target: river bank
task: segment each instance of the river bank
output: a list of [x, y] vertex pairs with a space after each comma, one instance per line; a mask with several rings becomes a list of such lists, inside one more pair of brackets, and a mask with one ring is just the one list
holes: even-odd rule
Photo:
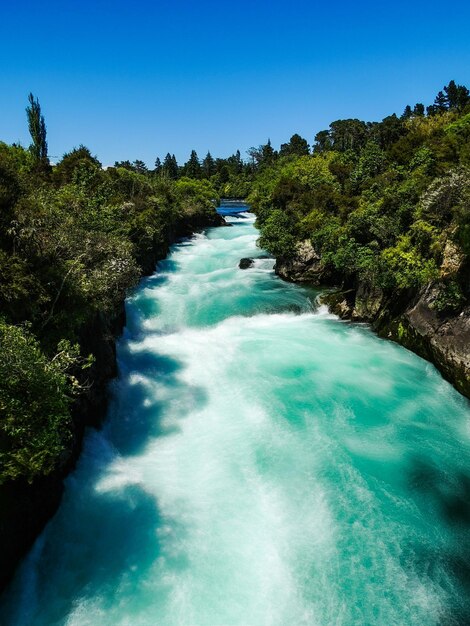
[[[76, 398], [72, 406], [72, 436], [55, 469], [50, 475], [37, 478], [31, 484], [25, 480], [10, 481], [0, 486], [0, 592], [8, 584], [20, 560], [28, 551], [47, 523], [56, 512], [63, 496], [63, 481], [73, 470], [81, 454], [84, 434], [87, 427], [100, 428], [108, 407], [109, 397], [108, 390], [109, 382], [117, 376], [116, 342], [126, 324], [125, 304], [123, 299], [112, 312], [105, 315], [98, 313], [82, 328], [80, 340], [83, 354], [94, 354], [94, 365], [83, 374], [85, 392]], [[213, 216], [196, 216], [192, 219], [181, 220], [166, 231], [166, 242], [164, 247], [155, 247], [142, 261], [142, 277], [152, 274], [158, 261], [166, 257], [172, 244], [182, 237], [187, 237], [207, 227], [225, 225], [225, 220], [214, 211]]]
[[[438, 311], [435, 304], [440, 292], [440, 285], [431, 283], [419, 290], [406, 290], [388, 293], [378, 288], [372, 289], [363, 282], [348, 284], [344, 276], [327, 271], [320, 256], [308, 241], [297, 246], [296, 256], [289, 259], [277, 258], [275, 272], [285, 280], [301, 284], [309, 284], [327, 290], [320, 298], [337, 315], [342, 319], [369, 323], [379, 336], [396, 342], [434, 364], [448, 381], [452, 383], [459, 392], [470, 398], [470, 307], [459, 308], [456, 312], [451, 310]], [[449, 270], [452, 259], [448, 256], [443, 259], [441, 273]]]

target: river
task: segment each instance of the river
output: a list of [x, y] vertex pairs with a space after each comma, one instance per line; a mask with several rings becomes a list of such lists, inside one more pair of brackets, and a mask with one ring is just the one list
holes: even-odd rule
[[[261, 258], [252, 216], [242, 219], [230, 218], [232, 228], [215, 228], [177, 244], [155, 274], [144, 280], [127, 302], [128, 324], [118, 345], [120, 376], [113, 384], [109, 415], [101, 431], [89, 430], [77, 469], [68, 477], [62, 505], [20, 567], [1, 604], [0, 623], [10, 626], [413, 626], [446, 626], [470, 624], [469, 592], [470, 568], [470, 406], [430, 364], [397, 345], [377, 338], [366, 326], [343, 322], [315, 304], [316, 291], [282, 282], [273, 272], [273, 259]], [[251, 269], [238, 269], [240, 257], [258, 257]]]

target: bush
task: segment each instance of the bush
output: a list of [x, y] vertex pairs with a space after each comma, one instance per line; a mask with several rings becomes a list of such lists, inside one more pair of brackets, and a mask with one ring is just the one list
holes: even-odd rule
[[69, 342], [62, 342], [59, 347], [59, 351], [54, 358], [48, 359], [41, 350], [37, 341], [27, 329], [9, 325], [0, 320], [0, 348], [2, 356], [0, 363], [0, 483], [23, 476], [30, 482], [37, 476], [51, 473], [70, 436], [70, 425], [69, 404], [73, 387], [78, 385], [68, 372], [78, 359], [78, 348], [70, 346]]

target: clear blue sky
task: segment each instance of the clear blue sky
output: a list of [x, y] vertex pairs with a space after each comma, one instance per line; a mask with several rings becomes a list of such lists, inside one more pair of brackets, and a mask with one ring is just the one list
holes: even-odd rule
[[312, 143], [314, 135], [334, 120], [345, 116], [377, 121], [392, 112], [401, 113], [406, 103], [431, 103], [436, 92], [451, 79], [470, 87], [470, 1], [455, 0], [451, 3], [415, 0], [390, 3], [366, 1], [269, 0], [224, 2], [175, 0], [129, 2], [96, 0], [0, 1], [0, 140], [29, 144], [24, 111], [29, 90], [39, 97], [46, 118], [50, 155], [59, 155], [83, 142], [107, 165], [117, 160], [140, 158], [152, 165], [156, 157], [173, 151], [181, 162], [194, 147], [202, 157], [209, 148], [214, 156], [227, 156], [238, 148], [242, 151], [271, 139], [275, 148], [297, 131]]

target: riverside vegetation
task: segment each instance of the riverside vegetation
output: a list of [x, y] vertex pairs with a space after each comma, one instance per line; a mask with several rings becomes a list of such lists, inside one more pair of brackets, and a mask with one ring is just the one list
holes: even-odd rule
[[[340, 287], [329, 302], [342, 315], [373, 321], [378, 330], [434, 360], [461, 391], [469, 393], [468, 371], [461, 362], [449, 368], [437, 357], [450, 346], [429, 348], [405, 314], [409, 305], [415, 306], [425, 294], [432, 327], [468, 319], [470, 230], [470, 99], [468, 89], [450, 82], [427, 109], [421, 104], [406, 108], [402, 116], [392, 115], [375, 124], [352, 119], [336, 121], [316, 135], [312, 152], [307, 141], [296, 134], [276, 152], [270, 143], [249, 150], [247, 162], [237, 153], [226, 159], [214, 159], [210, 153], [201, 161], [194, 150], [182, 167], [170, 153], [151, 170], [141, 161], [123, 161], [105, 169], [84, 145], [70, 151], [52, 168], [48, 159], [45, 121], [38, 101], [31, 94], [27, 113], [32, 142], [30, 148], [0, 143], [0, 333], [2, 353], [0, 388], [0, 525], [4, 539], [2, 582], [58, 504], [61, 480], [77, 456], [85, 424], [97, 424], [104, 410], [106, 382], [116, 373], [114, 339], [122, 327], [124, 295], [166, 255], [170, 242], [199, 228], [220, 223], [214, 210], [220, 196], [247, 198], [256, 215], [261, 246], [277, 257], [277, 273], [288, 279]], [[460, 341], [468, 365], [468, 348], [463, 329], [459, 340], [458, 329], [445, 335], [454, 345]]]
[[400, 117], [394, 114], [377, 123], [368, 123], [355, 119], [338, 120], [316, 135], [311, 155], [306, 141], [295, 135], [277, 154], [266, 145], [260, 169], [249, 197], [261, 232], [260, 245], [277, 256], [277, 271], [284, 278], [340, 288], [323, 298], [340, 316], [372, 322], [379, 334], [396, 340], [436, 363], [443, 373], [463, 394], [470, 395], [470, 264], [470, 98], [468, 89], [451, 81], [426, 109], [423, 104], [407, 106]]

